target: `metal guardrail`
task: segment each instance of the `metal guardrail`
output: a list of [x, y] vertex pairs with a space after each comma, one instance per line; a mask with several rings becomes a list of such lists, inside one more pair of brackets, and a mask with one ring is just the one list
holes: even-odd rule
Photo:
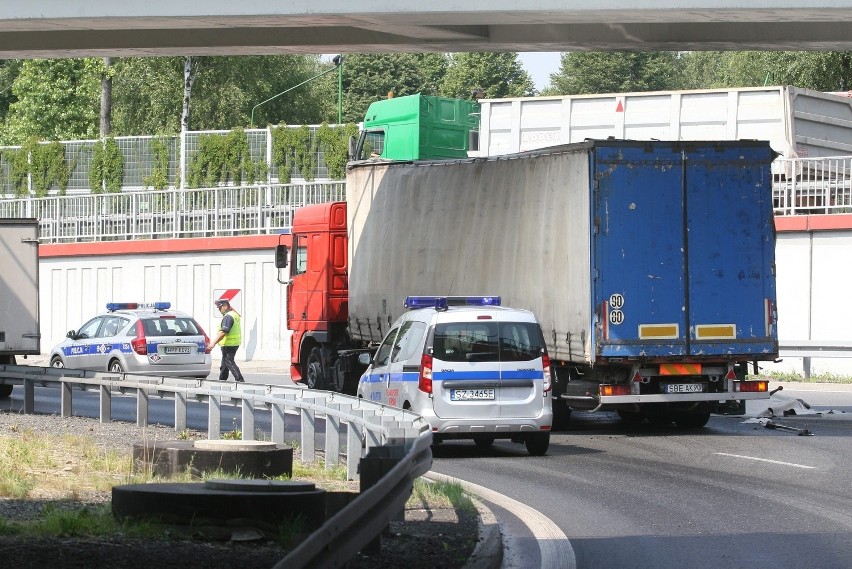
[[39, 240], [43, 243], [244, 235], [277, 233], [291, 227], [293, 211], [304, 205], [345, 200], [345, 184], [341, 182], [313, 182], [297, 184], [276, 184], [154, 191], [140, 191], [111, 194], [89, 194], [26, 199], [0, 200], [0, 217], [19, 218], [37, 218], [39, 222]]
[[222, 405], [238, 403], [241, 407], [241, 430], [245, 441], [255, 437], [255, 413], [260, 409], [271, 411], [271, 440], [277, 444], [284, 444], [285, 413], [298, 413], [301, 418], [301, 459], [308, 463], [316, 459], [315, 439], [317, 418], [325, 418], [325, 463], [327, 468], [335, 466], [341, 453], [340, 443], [343, 427], [346, 426], [346, 448], [342, 450], [346, 457], [347, 475], [353, 479], [357, 477], [362, 451], [382, 446], [401, 447], [405, 455], [378, 483], [360, 494], [275, 565], [276, 569], [295, 569], [314, 567], [343, 568], [348, 560], [375, 538], [402, 509], [411, 493], [414, 479], [430, 471], [432, 460], [431, 448], [432, 436], [428, 422], [419, 415], [366, 400], [330, 392], [266, 385], [235, 383], [223, 385], [217, 381], [195, 380], [0, 364], [0, 383], [22, 385], [24, 390], [24, 413], [33, 413], [35, 405], [35, 386], [58, 386], [60, 390], [60, 414], [64, 417], [72, 415], [73, 388], [96, 389], [100, 395], [99, 421], [110, 422], [113, 396], [136, 396], [136, 426], [147, 427], [150, 396], [173, 396], [175, 431], [186, 429], [188, 401], [192, 398], [208, 404], [208, 438], [219, 439]]
[[150, 396], [172, 397], [174, 401], [174, 427], [177, 433], [187, 429], [187, 409], [190, 399], [208, 404], [208, 439], [218, 439], [221, 435], [221, 413], [223, 405], [233, 404], [241, 406], [241, 429], [244, 440], [253, 440], [255, 436], [255, 415], [259, 409], [271, 411], [271, 443], [285, 444], [285, 414], [299, 414], [301, 423], [300, 451], [304, 462], [313, 462], [316, 457], [315, 434], [318, 415], [325, 417], [325, 463], [328, 468], [336, 466], [341, 453], [340, 442], [345, 426], [346, 442], [345, 454], [348, 477], [356, 479], [362, 448], [396, 445], [408, 448], [425, 432], [430, 432], [428, 421], [410, 411], [389, 407], [363, 399], [331, 392], [279, 386], [238, 383], [223, 384], [217, 381], [120, 374], [30, 366], [0, 365], [0, 383], [23, 385], [24, 392], [24, 413], [34, 413], [34, 389], [36, 385], [60, 387], [60, 414], [64, 417], [72, 415], [73, 388], [98, 390], [100, 395], [99, 420], [104, 423], [111, 420], [112, 397], [117, 396], [132, 396], [136, 398], [136, 426], [147, 427]]
[[835, 358], [852, 357], [852, 342], [836, 342], [820, 340], [794, 340], [794, 341], [779, 342], [779, 357], [799, 357], [803, 358], [803, 371], [806, 379], [811, 377], [811, 358]]

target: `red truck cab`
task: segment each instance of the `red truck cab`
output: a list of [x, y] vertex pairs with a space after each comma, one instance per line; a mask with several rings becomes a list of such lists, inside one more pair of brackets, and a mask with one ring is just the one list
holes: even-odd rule
[[[292, 251], [290, 255], [287, 297], [287, 328], [292, 331], [291, 344], [291, 377], [294, 382], [304, 381], [310, 388], [325, 389], [329, 387], [330, 365], [336, 348], [345, 347], [348, 312], [348, 292], [347, 283], [348, 265], [347, 214], [345, 201], [306, 206], [295, 211], [292, 228]], [[285, 245], [279, 245], [276, 254], [276, 265], [280, 268], [287, 266], [288, 250]]]

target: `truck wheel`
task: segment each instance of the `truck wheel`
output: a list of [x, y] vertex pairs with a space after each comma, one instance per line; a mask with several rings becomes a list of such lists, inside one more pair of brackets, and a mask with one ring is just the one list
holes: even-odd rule
[[637, 423], [643, 421], [644, 417], [641, 413], [633, 411], [617, 410], [617, 413], [621, 420], [628, 423]]
[[675, 415], [674, 420], [678, 427], [686, 429], [692, 429], [704, 427], [710, 419], [710, 411], [702, 411], [700, 412], [686, 413], [679, 413]]
[[565, 402], [558, 399], [554, 399], [552, 404], [553, 414], [553, 429], [562, 429], [566, 428], [571, 414], [571, 410]]
[[495, 437], [491, 436], [478, 436], [474, 437], [474, 441], [477, 446], [482, 447], [488, 447], [492, 445], [496, 441]]
[[314, 389], [321, 390], [326, 388], [326, 379], [323, 374], [323, 368], [322, 364], [321, 351], [319, 347], [314, 347], [311, 350], [307, 359], [303, 376], [306, 386], [310, 389]]
[[0, 399], [4, 399], [9, 397], [11, 395], [13, 388], [13, 386], [4, 384], [5, 385], [0, 385]]
[[550, 437], [549, 433], [538, 433], [528, 436], [525, 442], [525, 445], [530, 455], [537, 456], [542, 456], [548, 451]]

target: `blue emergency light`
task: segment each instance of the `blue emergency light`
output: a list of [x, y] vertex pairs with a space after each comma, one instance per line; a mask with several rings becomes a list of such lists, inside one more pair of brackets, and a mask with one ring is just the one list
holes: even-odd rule
[[411, 309], [428, 308], [445, 309], [449, 306], [500, 306], [501, 302], [501, 297], [497, 296], [410, 296], [405, 298], [404, 307]]
[[159, 310], [168, 310], [171, 306], [171, 302], [162, 302], [146, 303], [107, 303], [107, 310], [111, 312], [118, 310], [150, 309]]

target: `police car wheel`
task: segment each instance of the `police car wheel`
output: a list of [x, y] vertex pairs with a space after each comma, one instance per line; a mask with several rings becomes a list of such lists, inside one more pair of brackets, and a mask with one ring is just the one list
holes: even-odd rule
[[549, 445], [550, 437], [549, 433], [537, 433], [526, 438], [525, 445], [527, 450], [530, 455], [537, 456], [542, 456], [547, 452]]
[[326, 379], [323, 374], [321, 351], [319, 347], [314, 347], [310, 352], [306, 363], [304, 376], [306, 386], [310, 389], [325, 389], [326, 385]]
[[51, 360], [49, 365], [53, 368], [65, 368], [64, 362], [62, 360], [59, 356], [54, 356]]
[[122, 373], [125, 371], [120, 361], [118, 360], [112, 360], [108, 367], [108, 371], [112, 373]]

